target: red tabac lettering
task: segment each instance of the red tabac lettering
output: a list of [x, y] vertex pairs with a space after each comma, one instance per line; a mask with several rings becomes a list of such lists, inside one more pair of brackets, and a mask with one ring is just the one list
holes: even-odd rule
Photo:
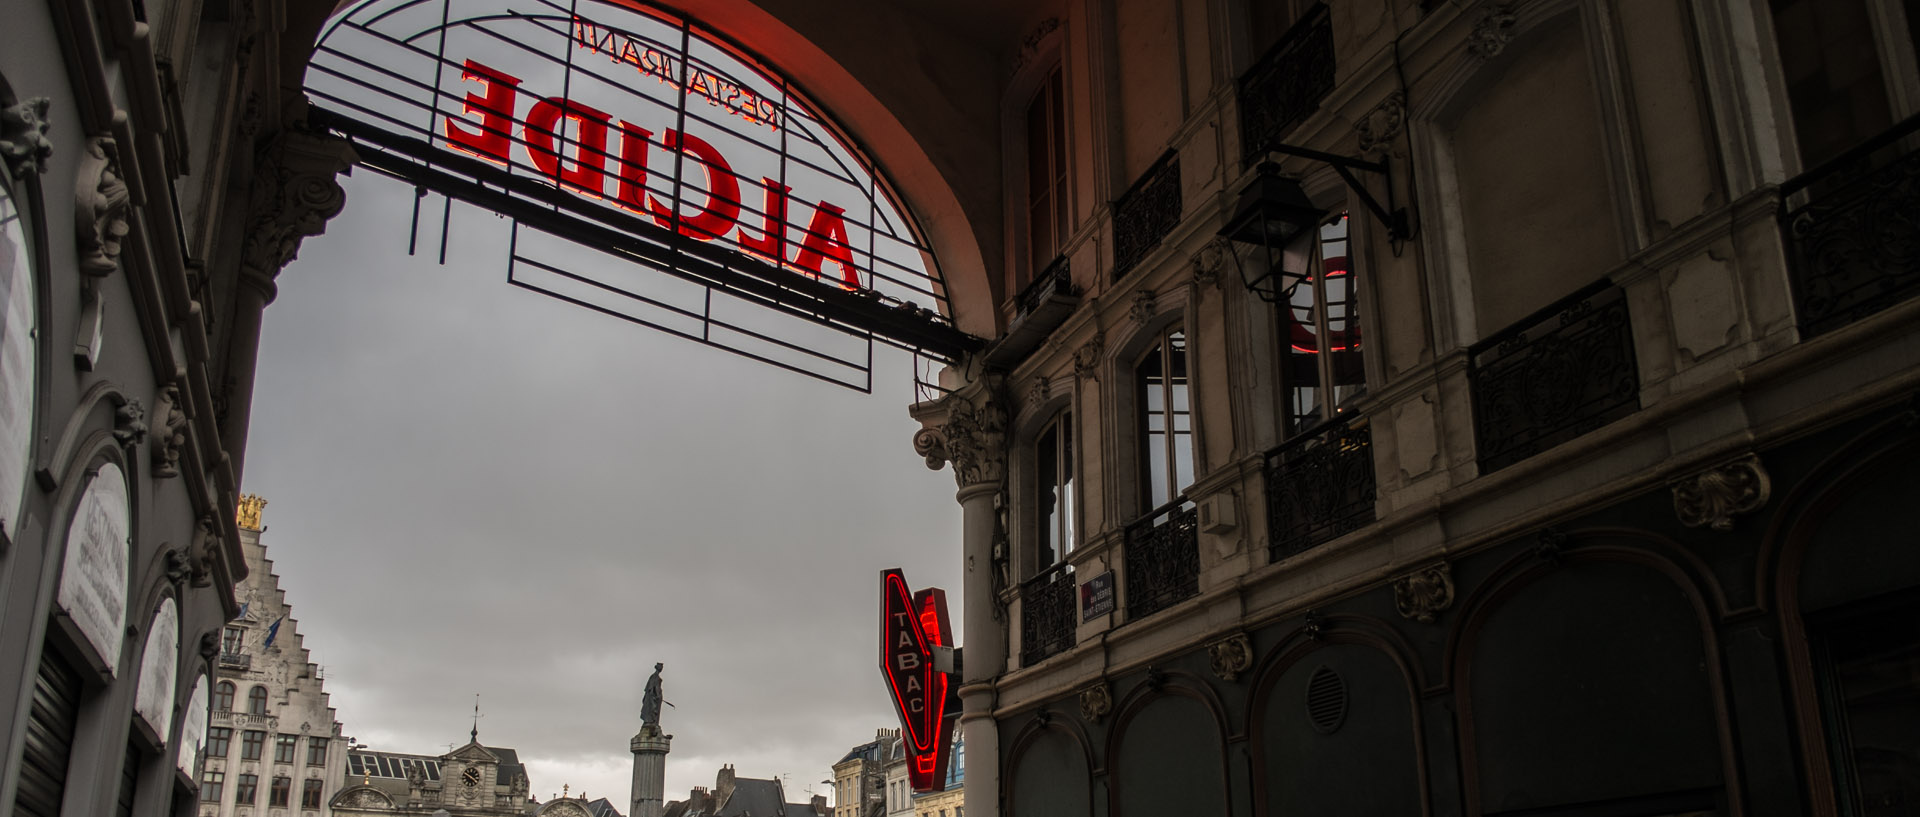
[[[529, 112], [523, 132], [532, 163], [546, 176], [561, 186], [597, 198], [603, 194], [609, 114], [555, 96], [537, 101]], [[578, 122], [576, 154], [570, 168], [561, 169], [563, 149], [554, 145], [562, 130], [561, 123], [565, 118]]]
[[[708, 200], [698, 215], [690, 217], [682, 215], [679, 231], [684, 235], [702, 240], [710, 240], [725, 237], [735, 226], [739, 212], [739, 189], [737, 177], [724, 157], [709, 143], [697, 137], [670, 130], [666, 132], [665, 146], [670, 149], [677, 149], [704, 165], [707, 181]], [[656, 220], [672, 219], [672, 211], [655, 201], [650, 206]]]
[[503, 163], [509, 162], [510, 134], [519, 79], [483, 65], [469, 58], [464, 65], [462, 80], [481, 81], [485, 87], [484, 93], [469, 92], [465, 99], [464, 113], [480, 113], [479, 131], [468, 131], [451, 118], [446, 119], [447, 138], [454, 147]]
[[807, 231], [806, 237], [795, 261], [796, 265], [819, 277], [824, 260], [831, 258], [841, 266], [844, 287], [857, 290], [860, 283], [853, 261], [843, 217], [844, 209], [823, 201], [818, 205]]

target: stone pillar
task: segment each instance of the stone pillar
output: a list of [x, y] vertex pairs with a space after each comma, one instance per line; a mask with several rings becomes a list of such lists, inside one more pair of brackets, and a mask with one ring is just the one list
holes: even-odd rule
[[660, 817], [664, 807], [664, 761], [670, 749], [671, 735], [662, 734], [657, 724], [646, 724], [631, 741], [630, 747], [634, 757], [629, 817]]
[[964, 652], [960, 693], [962, 704], [961, 726], [971, 762], [966, 770], [964, 787], [968, 813], [974, 817], [999, 817], [999, 750], [995, 717], [995, 681], [1006, 669], [1008, 623], [999, 598], [1008, 580], [1007, 554], [997, 508], [1006, 484], [1007, 417], [996, 377], [975, 382], [935, 402], [915, 406], [911, 412], [925, 427], [914, 436], [915, 449], [936, 470], [951, 462], [959, 488], [956, 497], [962, 508], [965, 612], [960, 642]]
[[221, 440], [229, 456], [236, 481], [242, 476], [263, 309], [277, 296], [276, 276], [295, 256], [304, 237], [322, 234], [328, 221], [343, 209], [346, 195], [336, 179], [357, 158], [345, 139], [289, 130], [271, 139], [256, 157], [226, 362], [230, 384], [226, 394], [227, 414]]

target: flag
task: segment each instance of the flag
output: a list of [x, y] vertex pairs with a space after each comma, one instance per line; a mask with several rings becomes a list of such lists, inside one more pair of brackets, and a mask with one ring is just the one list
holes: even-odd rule
[[277, 635], [282, 619], [277, 619], [269, 626], [263, 646], [263, 649], [267, 647], [271, 647]]
[[234, 620], [243, 620], [246, 618], [250, 603], [243, 602]]

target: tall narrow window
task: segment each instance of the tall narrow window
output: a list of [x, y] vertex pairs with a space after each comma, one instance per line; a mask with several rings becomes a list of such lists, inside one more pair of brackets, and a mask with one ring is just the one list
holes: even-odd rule
[[323, 796], [323, 780], [310, 778], [303, 782], [302, 801], [302, 808], [316, 809], [321, 807]]
[[1075, 472], [1071, 413], [1063, 413], [1043, 430], [1036, 441], [1037, 510], [1039, 521], [1036, 549], [1038, 566], [1042, 568], [1065, 559], [1075, 546]]
[[329, 743], [329, 739], [324, 737], [310, 737], [308, 742], [307, 765], [325, 766]]
[[286, 807], [289, 803], [291, 791], [291, 779], [284, 776], [277, 776], [272, 779], [269, 795], [269, 807]]
[[1144, 509], [1154, 509], [1170, 503], [1181, 496], [1194, 479], [1186, 340], [1183, 330], [1175, 328], [1163, 335], [1141, 361], [1136, 370], [1140, 424], [1140, 462]]
[[282, 763], [294, 763], [298, 738], [293, 735], [281, 734], [276, 737], [274, 757], [275, 762]]
[[265, 737], [265, 732], [258, 730], [245, 730], [242, 734], [242, 760], [257, 760], [261, 758]]
[[208, 771], [203, 773], [200, 788], [200, 797], [203, 802], [220, 802], [222, 797], [224, 785], [224, 773], [219, 771]]
[[225, 627], [223, 632], [221, 652], [227, 655], [237, 655], [243, 653], [244, 639], [244, 631], [241, 627]]
[[232, 729], [228, 727], [209, 727], [206, 740], [206, 754], [210, 757], [225, 758], [229, 752]]
[[216, 686], [212, 700], [212, 710], [218, 712], [232, 712], [235, 699], [235, 685], [229, 681], [222, 681]]
[[1284, 392], [1287, 436], [1300, 433], [1331, 417], [1342, 404], [1363, 391], [1365, 379], [1361, 356], [1361, 332], [1357, 282], [1349, 252], [1348, 219], [1344, 212], [1321, 226], [1311, 238], [1310, 257], [1303, 273], [1280, 272], [1282, 290], [1279, 299], [1283, 369], [1281, 383]]
[[242, 773], [237, 776], [236, 789], [236, 803], [244, 805], [252, 805], [257, 802], [257, 775], [248, 773]]
[[1812, 168], [1888, 128], [1894, 120], [1867, 0], [1774, 0], [1770, 4], [1803, 168]]
[[264, 686], [256, 685], [249, 691], [248, 714], [255, 715], [267, 715], [267, 708], [268, 692]]
[[1068, 196], [1067, 145], [1062, 74], [1056, 66], [1029, 104], [1026, 113], [1027, 153], [1027, 191], [1029, 259], [1022, 278], [1022, 286], [1046, 269], [1061, 250], [1061, 246], [1071, 229]]

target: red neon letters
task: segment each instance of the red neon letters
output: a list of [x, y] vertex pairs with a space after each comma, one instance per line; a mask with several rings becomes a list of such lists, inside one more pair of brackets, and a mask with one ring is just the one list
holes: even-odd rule
[[[447, 117], [444, 136], [452, 147], [503, 164], [511, 164], [516, 140], [535, 169], [561, 189], [596, 199], [605, 197], [608, 158], [616, 155], [614, 204], [650, 217], [660, 226], [703, 241], [724, 240], [778, 265], [791, 265], [818, 279], [829, 260], [838, 268], [841, 285], [849, 290], [861, 288], [842, 208], [823, 200], [817, 203], [796, 255], [786, 257], [790, 187], [763, 177], [764, 205], [757, 236], [740, 223], [742, 206], [740, 177], [716, 147], [700, 137], [668, 129], [657, 143], [668, 152], [678, 152], [703, 171], [706, 201], [692, 214], [650, 195], [646, 187], [652, 131], [627, 121], [614, 122], [613, 115], [561, 97], [537, 98], [523, 120], [515, 119], [521, 80], [468, 58], [461, 79], [482, 84], [482, 90], [467, 93], [463, 113], [478, 116], [478, 120]], [[617, 127], [619, 143], [617, 151], [609, 151], [609, 138]], [[562, 136], [571, 121], [572, 139]]]
[[951, 678], [933, 667], [933, 648], [951, 645], [944, 591], [932, 587], [911, 595], [899, 569], [882, 571], [882, 625], [881, 667], [903, 725], [902, 738], [906, 748], [910, 783], [917, 792], [943, 791], [952, 749], [950, 736], [960, 711], [952, 701]]

